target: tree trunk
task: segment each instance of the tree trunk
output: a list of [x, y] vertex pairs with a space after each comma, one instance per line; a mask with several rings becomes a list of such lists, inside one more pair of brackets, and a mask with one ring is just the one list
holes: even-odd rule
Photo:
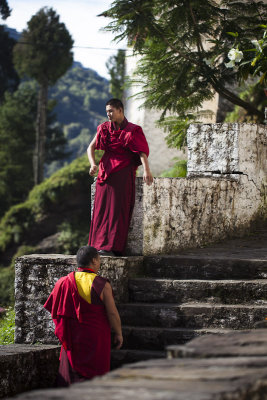
[[44, 173], [45, 150], [46, 134], [46, 124], [47, 100], [48, 86], [45, 82], [40, 87], [38, 95], [37, 115], [36, 122], [36, 136], [35, 149], [33, 157], [34, 184], [36, 185], [43, 181]]

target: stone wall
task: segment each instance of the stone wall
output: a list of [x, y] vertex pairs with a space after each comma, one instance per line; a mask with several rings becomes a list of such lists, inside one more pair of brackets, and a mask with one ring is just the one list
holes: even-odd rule
[[232, 178], [238, 179], [238, 175], [247, 175], [248, 179], [260, 184], [267, 179], [267, 130], [264, 125], [232, 123], [234, 124], [209, 124], [205, 125], [191, 124], [187, 132], [188, 148], [188, 177], [195, 176], [208, 176], [231, 175]]
[[[66, 275], [75, 269], [75, 256], [55, 255], [32, 255], [20, 257], [16, 260], [15, 297], [15, 309], [16, 315], [15, 326], [15, 343], [31, 344], [36, 342], [44, 344], [58, 344], [57, 340], [54, 334], [54, 326], [49, 313], [43, 307], [56, 281], [62, 276]], [[143, 257], [119, 258], [101, 257], [101, 268], [98, 274], [109, 278], [115, 293], [115, 299], [117, 303], [128, 301], [128, 280], [129, 276], [135, 276], [139, 274], [142, 266]]]
[[238, 176], [238, 179], [228, 178], [189, 178], [185, 179], [161, 178], [155, 179], [153, 187], [149, 188], [144, 187], [144, 255], [177, 253], [182, 249], [205, 245], [212, 242], [219, 241], [227, 237], [244, 234], [248, 232], [253, 221], [257, 220], [261, 215], [262, 198], [259, 190], [247, 176]]
[[[139, 186], [139, 202], [136, 206], [139, 212], [139, 221], [133, 221], [135, 228], [135, 236], [143, 239], [142, 251], [144, 255], [177, 253], [182, 249], [205, 245], [229, 237], [242, 235], [249, 232], [255, 221], [266, 219], [267, 167], [267, 130], [265, 126], [252, 124], [214, 124], [198, 125], [190, 125], [188, 132], [188, 173], [187, 178], [155, 178], [152, 186]], [[129, 255], [135, 246], [135, 241], [129, 235], [128, 246]], [[140, 200], [143, 196], [142, 207]]]

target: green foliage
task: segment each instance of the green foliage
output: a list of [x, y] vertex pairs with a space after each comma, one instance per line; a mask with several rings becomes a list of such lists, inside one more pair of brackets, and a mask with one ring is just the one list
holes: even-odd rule
[[[35, 85], [31, 83], [25, 83], [20, 85], [18, 90], [12, 94], [7, 92], [5, 96], [5, 100], [0, 108], [0, 210], [1, 208], [0, 217], [11, 206], [24, 200], [28, 194], [33, 185], [33, 156], [35, 136], [35, 122], [37, 94]], [[54, 159], [59, 160], [65, 157], [65, 140], [62, 130], [55, 123], [55, 116], [53, 113], [53, 106], [52, 101], [48, 106], [46, 152], [46, 162], [51, 163]]]
[[30, 246], [19, 246], [17, 253], [13, 257], [11, 263], [9, 267], [4, 267], [0, 268], [0, 306], [7, 306], [14, 305], [14, 290], [15, 268], [15, 264], [16, 258], [25, 255], [34, 253], [34, 247]]
[[88, 242], [88, 233], [89, 235], [88, 226], [88, 222], [85, 218], [84, 220], [76, 220], [71, 223], [66, 221], [62, 223], [59, 227], [60, 234], [58, 240], [59, 248], [59, 252], [65, 254], [76, 254], [78, 249], [83, 245]]
[[14, 277], [15, 279], [14, 267], [9, 266], [11, 267], [1, 267], [0, 270], [0, 306], [6, 306], [13, 305], [14, 303]]
[[[106, 29], [116, 34], [115, 40], [127, 39], [134, 51], [142, 56], [137, 66], [136, 73], [133, 83], [141, 83], [144, 106], [158, 109], [163, 111], [162, 118], [168, 113], [178, 115], [182, 118], [186, 119], [197, 112], [204, 100], [211, 100], [215, 91], [231, 102], [244, 108], [252, 115], [256, 115], [259, 120], [263, 120], [264, 116], [251, 102], [240, 99], [232, 89], [240, 83], [240, 74], [234, 69], [227, 68], [224, 64], [228, 61], [227, 56], [232, 38], [227, 32], [238, 32], [239, 38], [258, 39], [262, 30], [258, 27], [266, 18], [267, 5], [262, 2], [250, 2], [223, 0], [218, 2], [211, 0], [204, 0], [200, 3], [196, 0], [168, 0], [163, 2], [159, 0], [115, 0], [111, 5], [110, 9], [101, 14], [112, 19]], [[169, 143], [174, 146], [178, 145], [174, 134], [174, 142], [170, 136]]]
[[88, 174], [89, 167], [87, 158], [84, 156], [74, 161], [69, 165], [56, 172], [52, 176], [33, 188], [25, 202], [11, 207], [6, 213], [0, 222], [0, 251], [4, 252], [9, 246], [14, 245], [18, 246], [24, 243], [28, 243], [27, 239], [29, 234], [38, 223], [52, 210], [56, 207], [61, 207], [69, 196], [71, 196], [76, 186], [86, 188], [91, 179]]
[[14, 343], [15, 323], [15, 313], [14, 309], [10, 308], [9, 308], [6, 313], [5, 317], [0, 318], [0, 345], [5, 345], [12, 344]]
[[31, 77], [37, 81], [40, 85], [37, 105], [36, 124], [36, 134], [34, 155], [33, 160], [34, 180], [34, 184], [40, 183], [44, 177], [45, 149], [46, 137], [47, 111], [47, 100], [48, 86], [53, 85], [68, 69], [72, 65], [73, 59], [73, 55], [71, 51], [73, 41], [69, 33], [64, 24], [59, 22], [59, 17], [54, 10], [44, 7], [35, 15], [31, 19], [28, 23], [28, 29], [23, 31], [20, 39], [14, 48], [14, 61], [16, 68], [21, 76]]
[[125, 51], [123, 50], [118, 50], [117, 54], [110, 57], [107, 62], [106, 65], [108, 72], [110, 76], [110, 92], [113, 98], [123, 99], [125, 79]]
[[169, 133], [166, 139], [168, 147], [183, 148], [186, 144], [186, 133], [188, 128], [191, 123], [195, 121], [194, 114], [189, 116], [181, 117], [168, 117], [161, 119], [158, 123], [159, 126]]
[[[258, 83], [254, 84], [245, 87], [245, 85], [240, 93], [240, 98], [251, 101], [251, 103], [263, 111], [264, 111], [264, 106], [267, 106], [267, 100], [263, 90]], [[233, 111], [228, 113], [226, 116], [225, 121], [231, 123], [236, 122], [245, 123], [243, 122], [250, 123], [256, 123], [256, 118], [252, 116], [248, 113], [242, 107], [235, 106]]]
[[176, 160], [175, 164], [169, 169], [161, 173], [160, 177], [170, 177], [174, 178], [181, 177], [186, 177], [187, 171], [187, 161], [185, 160], [179, 160], [177, 157], [172, 160]]
[[27, 29], [23, 31], [20, 39], [14, 49], [14, 61], [16, 68], [21, 75], [34, 78], [40, 84], [52, 85], [71, 67], [73, 60], [73, 56], [71, 49], [73, 45], [73, 41], [64, 23], [59, 22], [59, 17], [53, 9], [44, 7], [29, 20]]
[[261, 28], [262, 32], [261, 37], [257, 34], [258, 39], [255, 37], [252, 41], [250, 37], [242, 36], [240, 37], [237, 31], [234, 36], [232, 32], [227, 32], [235, 37], [235, 40], [229, 53], [228, 54], [228, 58], [231, 51], [236, 51], [237, 48], [241, 55], [241, 59], [234, 62], [230, 63], [230, 67], [232, 67], [236, 69], [243, 80], [247, 80], [249, 76], [259, 77], [260, 78], [258, 82], [260, 84], [267, 84], [267, 34], [266, 25], [261, 25], [256, 28]]
[[0, 5], [0, 14], [3, 19], [7, 19], [10, 15], [11, 13], [11, 9], [10, 9], [6, 0], [1, 0]]
[[[13, 48], [16, 42], [13, 38], [11, 38], [3, 25], [0, 25], [0, 103], [3, 99], [5, 91], [14, 91], [17, 87], [19, 82], [19, 78], [14, 68], [12, 57], [13, 57]], [[1, 12], [1, 4], [0, 6], [0, 14]]]

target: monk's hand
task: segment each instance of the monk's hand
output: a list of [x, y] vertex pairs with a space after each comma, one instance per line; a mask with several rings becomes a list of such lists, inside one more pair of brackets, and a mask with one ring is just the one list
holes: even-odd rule
[[90, 174], [92, 176], [96, 174], [97, 170], [97, 165], [91, 165], [89, 172], [89, 176]]
[[143, 175], [143, 180], [147, 185], [151, 185], [153, 182], [153, 177], [150, 170], [149, 169], [145, 169]]
[[123, 336], [120, 334], [115, 334], [114, 337], [114, 344], [117, 346], [114, 348], [119, 349], [122, 347], [123, 341]]

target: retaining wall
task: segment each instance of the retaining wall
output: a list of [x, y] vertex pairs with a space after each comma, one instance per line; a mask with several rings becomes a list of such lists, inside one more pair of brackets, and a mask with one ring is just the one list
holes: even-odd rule
[[[43, 305], [47, 299], [57, 280], [61, 277], [68, 274], [76, 268], [75, 256], [34, 254], [27, 256], [20, 257], [16, 260], [15, 269], [15, 311], [16, 315], [15, 322], [15, 343], [34, 344], [32, 343], [53, 344], [59, 344], [54, 334], [54, 324], [48, 311], [43, 308]], [[116, 303], [124, 303], [128, 301], [128, 280], [130, 276], [137, 276], [142, 266], [143, 257], [133, 257], [129, 258], [121, 257], [101, 257], [101, 267], [99, 273], [109, 279], [114, 290]]]
[[[222, 240], [227, 237], [240, 236], [247, 234], [257, 221], [266, 221], [267, 211], [267, 129], [264, 125], [246, 124], [216, 124], [198, 125], [190, 125], [188, 132], [188, 171], [187, 178], [155, 178], [152, 186], [143, 185], [139, 179], [135, 210], [132, 223], [133, 235], [130, 231], [128, 242], [128, 254], [142, 254], [146, 255], [178, 253], [182, 249], [195, 247]], [[138, 237], [138, 246], [136, 246], [136, 237]]]

